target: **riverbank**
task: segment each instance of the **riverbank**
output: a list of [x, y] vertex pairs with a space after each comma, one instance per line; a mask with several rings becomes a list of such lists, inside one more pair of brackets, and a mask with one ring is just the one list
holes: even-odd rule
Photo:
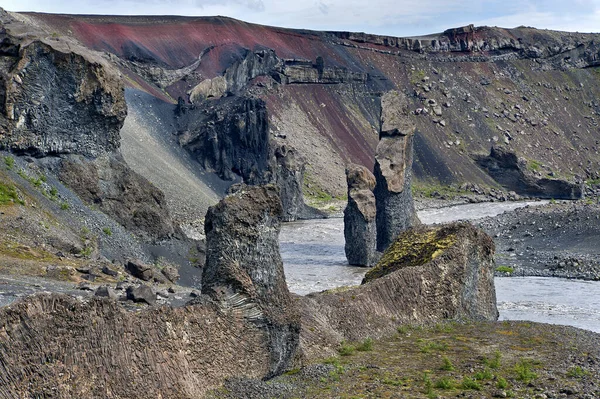
[[285, 375], [266, 382], [251, 380], [230, 380], [223, 388], [211, 393], [210, 398], [292, 398], [299, 397], [322, 398], [447, 398], [453, 397], [476, 398], [512, 397], [528, 399], [561, 398], [575, 398], [590, 399], [600, 397], [600, 388], [597, 383], [600, 375], [600, 335], [575, 328], [537, 323], [502, 321], [504, 322], [446, 323], [428, 327], [412, 326], [400, 326], [394, 336], [385, 339], [344, 344], [339, 347], [339, 356], [298, 369], [291, 370]]
[[499, 269], [498, 275], [557, 277], [591, 280], [600, 280], [600, 204], [584, 201], [570, 201], [531, 207], [525, 207], [493, 217], [484, 218], [474, 223], [493, 237], [496, 244], [496, 262]]

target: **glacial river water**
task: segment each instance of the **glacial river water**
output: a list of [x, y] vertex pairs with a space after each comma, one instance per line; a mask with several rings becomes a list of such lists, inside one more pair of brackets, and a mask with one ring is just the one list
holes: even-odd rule
[[[287, 281], [291, 291], [303, 295], [340, 286], [360, 284], [367, 269], [347, 265], [344, 250], [343, 219], [339, 218], [293, 222], [284, 224], [280, 236], [280, 249], [284, 264]], [[495, 278], [498, 306], [501, 320], [524, 320], [569, 325], [600, 332], [600, 282], [593, 282], [552, 278], [528, 277]], [[526, 203], [504, 202], [461, 205], [447, 208], [426, 210], [419, 212], [420, 221], [428, 224], [446, 222], [457, 220], [469, 220], [495, 215], [527, 205], [538, 205], [544, 202]]]

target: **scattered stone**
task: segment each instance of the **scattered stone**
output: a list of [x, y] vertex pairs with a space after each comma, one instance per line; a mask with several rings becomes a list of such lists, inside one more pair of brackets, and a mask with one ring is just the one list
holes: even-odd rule
[[152, 267], [144, 263], [138, 259], [129, 259], [126, 264], [126, 268], [129, 273], [134, 276], [144, 281], [148, 281], [152, 279], [154, 274]]
[[114, 290], [111, 288], [107, 286], [101, 286], [96, 289], [96, 290], [94, 295], [98, 297], [106, 297], [115, 301], [118, 297]]
[[88, 291], [93, 291], [93, 290], [92, 286], [88, 283], [84, 282], [82, 282], [78, 284], [77, 287], [79, 290]]
[[102, 273], [103, 273], [110, 276], [114, 277], [118, 276], [118, 272], [111, 269], [108, 266], [104, 265], [102, 269]]
[[156, 294], [150, 286], [144, 285], [140, 285], [136, 287], [132, 286], [128, 287], [126, 291], [127, 299], [131, 300], [137, 303], [145, 303], [149, 305], [156, 305]]
[[162, 273], [167, 279], [168, 280], [173, 283], [176, 283], [180, 276], [178, 270], [175, 266], [169, 265], [165, 265], [162, 270]]

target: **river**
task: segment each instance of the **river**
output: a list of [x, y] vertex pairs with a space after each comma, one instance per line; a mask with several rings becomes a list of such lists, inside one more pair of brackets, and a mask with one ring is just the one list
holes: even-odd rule
[[[344, 250], [343, 219], [337, 217], [331, 219], [302, 221], [283, 224], [280, 236], [280, 251], [283, 259], [286, 276], [290, 290], [301, 295], [347, 285], [359, 285], [367, 269], [347, 265]], [[495, 278], [498, 307], [501, 320], [526, 320], [549, 323], [570, 325], [594, 331], [600, 332], [600, 282], [594, 282], [553, 278], [527, 277]], [[488, 216], [492, 216], [524, 206], [532, 206], [545, 203], [540, 201], [535, 203], [513, 202], [488, 203], [460, 205], [447, 208], [423, 210], [418, 213], [422, 222], [427, 224], [448, 222], [455, 220], [471, 220]]]

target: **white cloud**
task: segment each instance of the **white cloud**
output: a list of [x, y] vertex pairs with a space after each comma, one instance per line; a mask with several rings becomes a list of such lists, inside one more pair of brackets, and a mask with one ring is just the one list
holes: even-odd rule
[[66, 0], [59, 1], [33, 0], [3, 0], [3, 7], [10, 10], [29, 10], [45, 12], [110, 14], [223, 15], [251, 22], [288, 27], [322, 30], [347, 30], [403, 36], [417, 35], [442, 31], [448, 28], [469, 24], [511, 27], [525, 25], [560, 30], [583, 31], [600, 31], [600, 0], [491, 0], [422, 0], [418, 2], [402, 0], [323, 0], [301, 1], [251, 0]]

